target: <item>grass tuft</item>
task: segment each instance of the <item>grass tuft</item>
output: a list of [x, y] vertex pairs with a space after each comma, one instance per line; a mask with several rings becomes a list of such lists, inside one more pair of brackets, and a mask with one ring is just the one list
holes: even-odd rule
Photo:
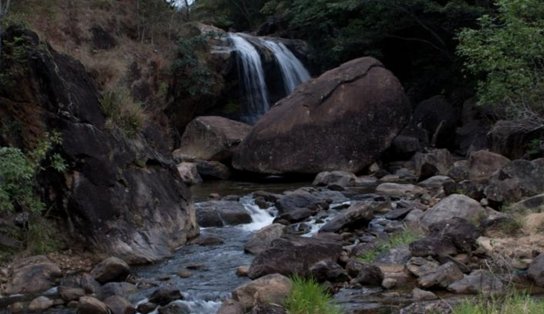
[[331, 296], [324, 290], [326, 289], [313, 279], [307, 279], [296, 276], [292, 278], [293, 286], [292, 290], [285, 303], [286, 308], [288, 313], [293, 314], [338, 314], [342, 313], [339, 307], [333, 304]]
[[132, 137], [136, 136], [141, 130], [145, 122], [146, 118], [142, 105], [134, 101], [128, 90], [123, 88], [119, 88], [105, 92], [102, 96], [101, 103], [102, 110], [109, 119], [110, 122], [120, 128], [127, 136]]
[[364, 262], [370, 263], [376, 260], [379, 255], [393, 248], [408, 244], [413, 242], [421, 238], [422, 234], [419, 230], [409, 229], [411, 228], [407, 228], [402, 231], [398, 233], [393, 234], [386, 239], [387, 240], [379, 241], [374, 249], [369, 250], [358, 258]]
[[508, 295], [500, 297], [496, 296], [486, 297], [482, 296], [476, 300], [466, 300], [453, 308], [453, 314], [513, 314], [511, 313], [520, 314], [537, 314], [544, 313], [544, 300], [534, 298], [525, 293], [513, 292]]

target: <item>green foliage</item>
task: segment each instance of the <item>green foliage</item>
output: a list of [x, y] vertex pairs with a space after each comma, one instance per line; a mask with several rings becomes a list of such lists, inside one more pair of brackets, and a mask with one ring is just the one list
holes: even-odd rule
[[375, 249], [369, 250], [358, 258], [364, 262], [371, 263], [380, 255], [394, 248], [404, 245], [409, 244], [421, 238], [421, 233], [422, 232], [407, 228], [401, 232], [393, 234], [384, 241], [380, 241], [376, 244]]
[[253, 29], [255, 28], [264, 21], [264, 16], [261, 12], [261, 10], [267, 1], [263, 0], [199, 0], [195, 2], [194, 10], [194, 15], [200, 19], [214, 24], [225, 29], [234, 28], [239, 31]]
[[285, 306], [289, 314], [340, 314], [342, 311], [332, 303], [332, 299], [323, 287], [313, 279], [307, 279], [296, 276], [292, 278], [293, 286], [292, 290], [285, 303]]
[[183, 38], [178, 41], [177, 52], [177, 56], [172, 65], [172, 70], [176, 78], [177, 82], [176, 86], [182, 90], [182, 92], [190, 96], [210, 95], [213, 84], [213, 75], [202, 56], [207, 49], [207, 43], [209, 39], [218, 35], [212, 34], [206, 34], [187, 38]]
[[497, 105], [503, 107], [511, 117], [522, 118], [535, 113], [539, 116], [544, 115], [544, 2], [537, 0], [497, 0], [498, 11], [495, 16], [485, 15], [479, 19], [479, 29], [465, 29], [459, 33], [460, 44], [458, 48], [458, 54], [465, 58], [465, 68], [480, 78], [478, 88], [479, 102], [484, 105]]
[[26, 249], [33, 254], [43, 254], [54, 251], [59, 249], [61, 241], [58, 238], [57, 229], [48, 221], [42, 216], [38, 214], [30, 215], [30, 220], [28, 225], [28, 229], [26, 233]]
[[532, 314], [543, 313], [544, 309], [544, 300], [533, 298], [527, 294], [513, 291], [506, 296], [481, 296], [476, 301], [472, 300], [466, 300], [453, 308], [453, 314], [508, 314], [512, 313], [521, 314]]
[[100, 103], [103, 111], [109, 121], [110, 126], [114, 125], [120, 128], [127, 136], [132, 137], [136, 136], [140, 132], [144, 125], [146, 117], [143, 109], [140, 103], [135, 102], [129, 91], [125, 88], [116, 88], [116, 89], [105, 91], [102, 96]]

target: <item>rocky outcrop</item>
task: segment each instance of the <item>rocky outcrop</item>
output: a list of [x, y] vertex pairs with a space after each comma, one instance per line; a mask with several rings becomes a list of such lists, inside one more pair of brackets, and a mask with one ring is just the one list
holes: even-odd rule
[[[5, 118], [0, 121], [0, 127], [8, 131], [1, 133], [0, 144], [32, 149], [46, 132], [59, 132], [63, 143], [54, 148], [64, 159], [69, 168], [63, 173], [50, 171], [38, 179], [46, 200], [65, 221], [67, 230], [91, 247], [122, 258], [129, 263], [140, 263], [154, 261], [169, 255], [172, 249], [181, 245], [198, 233], [193, 210], [189, 205], [189, 191], [181, 181], [172, 159], [153, 149], [145, 136], [139, 131], [131, 137], [111, 123], [106, 123], [106, 118], [101, 109], [98, 93], [92, 81], [81, 64], [67, 56], [59, 54], [39, 41], [36, 34], [19, 28], [10, 28], [3, 34], [2, 71], [10, 78], [3, 81], [0, 87], [0, 115]], [[6, 123], [19, 125], [19, 128], [9, 128]]]
[[294, 93], [280, 101], [260, 119], [234, 156], [233, 163], [237, 169], [260, 173], [318, 173], [322, 171], [339, 170], [357, 172], [374, 161], [380, 153], [385, 150], [407, 121], [410, 114], [409, 103], [398, 80], [375, 59], [367, 57], [353, 60], [325, 73], [321, 77], [301, 85]]

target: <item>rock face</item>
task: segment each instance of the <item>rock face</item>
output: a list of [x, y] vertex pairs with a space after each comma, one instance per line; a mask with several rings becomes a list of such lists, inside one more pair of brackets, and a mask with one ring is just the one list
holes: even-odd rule
[[[39, 42], [37, 35], [29, 31], [13, 27], [3, 32], [2, 42], [17, 45], [24, 51], [21, 58], [13, 58], [11, 49], [2, 51], [2, 70], [16, 88], [0, 85], [0, 116], [5, 117], [0, 123], [0, 127], [7, 130], [6, 121], [22, 126], [1, 134], [0, 144], [32, 149], [46, 132], [59, 132], [63, 141], [54, 149], [65, 159], [68, 169], [63, 173], [49, 173], [38, 179], [49, 203], [59, 210], [57, 214], [68, 222], [66, 229], [89, 246], [121, 258], [130, 263], [140, 263], [154, 261], [170, 255], [171, 249], [179, 246], [198, 233], [193, 211], [189, 204], [189, 191], [181, 181], [172, 159], [153, 148], [157, 146], [140, 132], [129, 138], [121, 129], [106, 123], [106, 118], [100, 107], [99, 95], [92, 81], [81, 64], [67, 56], [59, 54]], [[26, 70], [17, 71], [21, 66]]]
[[239, 122], [216, 116], [202, 116], [195, 119], [188, 124], [182, 137], [180, 147], [173, 154], [194, 159], [213, 160], [224, 160], [230, 158], [232, 153], [232, 149], [240, 143], [247, 135], [251, 129], [249, 125]]
[[408, 120], [410, 113], [409, 103], [399, 82], [380, 62], [372, 58], [367, 57], [350, 61], [297, 88], [294, 93], [280, 101], [260, 119], [234, 155], [233, 164], [237, 169], [260, 173], [318, 173], [322, 171], [340, 170], [357, 172], [374, 161], [377, 156], [388, 147], [393, 139]]

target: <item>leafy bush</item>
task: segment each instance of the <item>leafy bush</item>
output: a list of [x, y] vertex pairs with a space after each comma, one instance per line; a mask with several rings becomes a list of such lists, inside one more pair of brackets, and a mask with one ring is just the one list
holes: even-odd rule
[[340, 314], [341, 310], [336, 306], [332, 304], [332, 300], [323, 287], [313, 279], [307, 279], [296, 276], [292, 278], [293, 286], [292, 290], [285, 303], [285, 306], [289, 314]]
[[540, 0], [497, 0], [498, 11], [495, 16], [485, 15], [479, 19], [479, 29], [463, 29], [459, 35], [458, 54], [465, 58], [465, 66], [467, 70], [479, 77], [478, 94], [481, 105], [494, 105], [504, 109], [509, 116], [515, 118], [543, 117], [544, 113], [544, 3]]

